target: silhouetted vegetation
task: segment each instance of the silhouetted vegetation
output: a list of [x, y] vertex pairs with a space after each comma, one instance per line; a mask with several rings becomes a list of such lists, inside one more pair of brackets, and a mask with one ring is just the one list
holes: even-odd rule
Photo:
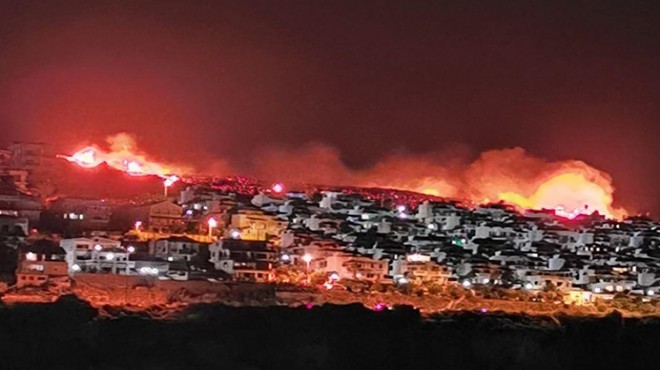
[[463, 313], [438, 315], [428, 319], [421, 318], [417, 311], [405, 306], [377, 313], [358, 305], [291, 308], [285, 307], [231, 307], [219, 305], [201, 305], [190, 308], [176, 320], [163, 321], [150, 319], [144, 314], [125, 315], [116, 311], [117, 319], [99, 318], [95, 310], [73, 297], [68, 296], [53, 304], [28, 304], [0, 308], [0, 369], [66, 368], [71, 369], [342, 369], [579, 369], [639, 368], [653, 355], [660, 336], [660, 322], [656, 319], [625, 319], [616, 314], [597, 319], [562, 317], [557, 320], [500, 314]]

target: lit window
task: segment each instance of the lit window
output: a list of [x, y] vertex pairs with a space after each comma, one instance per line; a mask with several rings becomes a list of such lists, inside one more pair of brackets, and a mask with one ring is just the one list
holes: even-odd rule
[[39, 271], [44, 271], [44, 266], [40, 264], [32, 264], [27, 267], [28, 270]]

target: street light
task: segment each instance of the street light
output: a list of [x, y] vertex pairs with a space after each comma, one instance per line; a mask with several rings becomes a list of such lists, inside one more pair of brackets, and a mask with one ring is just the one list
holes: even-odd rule
[[276, 183], [272, 185], [271, 189], [274, 193], [278, 193], [278, 194], [283, 192], [285, 188], [284, 189], [284, 185], [280, 183]]
[[164, 189], [164, 196], [167, 197], [168, 195], [168, 188], [180, 179], [176, 176], [169, 176], [163, 181]]
[[306, 273], [305, 271], [306, 278], [308, 285], [310, 282], [310, 278], [309, 274], [310, 264], [313, 258], [310, 254], [306, 253], [302, 256], [302, 260], [306, 263]]
[[306, 273], [309, 273], [309, 270], [310, 264], [313, 258], [310, 254], [307, 253], [302, 256], [302, 260], [306, 263]]
[[136, 221], [134, 224], [134, 228], [136, 232], [139, 232], [142, 225], [142, 221]]
[[213, 229], [213, 228], [217, 227], [218, 223], [217, 222], [214, 218], [209, 218], [207, 222], [208, 226], [208, 235], [210, 239], [212, 237]]

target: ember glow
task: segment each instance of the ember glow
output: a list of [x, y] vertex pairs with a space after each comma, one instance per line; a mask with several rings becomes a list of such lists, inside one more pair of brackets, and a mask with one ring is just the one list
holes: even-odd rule
[[595, 212], [608, 217], [620, 217], [624, 215], [622, 210], [614, 209], [612, 205], [613, 199], [611, 186], [599, 184], [586, 178], [583, 174], [568, 172], [553, 176], [539, 186], [529, 198], [515, 192], [506, 192], [499, 194], [499, 199], [522, 208], [535, 209], [553, 209], [557, 215], [571, 219], [581, 215], [587, 215]]
[[96, 146], [86, 146], [71, 155], [60, 155], [59, 157], [85, 168], [94, 168], [104, 163], [113, 168], [127, 173], [134, 176], [154, 175], [162, 177], [166, 182], [165, 186], [168, 187], [180, 179], [172, 174], [176, 173], [180, 174], [186, 170], [180, 167], [169, 166], [150, 160], [144, 155], [138, 152], [136, 148], [135, 141], [130, 135], [121, 133], [110, 137], [107, 140], [111, 150], [103, 150]]

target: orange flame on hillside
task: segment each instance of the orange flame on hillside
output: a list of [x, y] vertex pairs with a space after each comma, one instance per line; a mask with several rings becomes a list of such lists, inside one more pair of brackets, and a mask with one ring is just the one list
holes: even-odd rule
[[463, 201], [472, 205], [501, 201], [514, 205], [521, 209], [550, 209], [562, 217], [571, 218], [595, 212], [608, 217], [621, 218], [626, 212], [613, 206], [614, 187], [609, 175], [581, 161], [574, 160], [558, 161], [548, 161], [531, 155], [521, 148], [500, 149], [484, 152], [471, 161], [451, 153], [431, 153], [427, 155], [397, 154], [385, 158], [372, 167], [364, 169], [353, 169], [344, 165], [339, 152], [334, 148], [321, 144], [312, 144], [294, 149], [275, 148], [259, 152], [259, 165], [254, 172], [258, 178], [271, 179], [300, 183], [313, 181], [318, 184], [363, 186], [406, 190]]
[[[387, 158], [373, 167], [362, 170], [353, 170], [343, 165], [337, 151], [326, 146], [316, 145], [291, 150], [256, 152], [260, 166], [251, 174], [261, 179], [275, 179], [298, 183], [310, 183], [330, 185], [347, 185], [388, 188], [414, 191], [425, 194], [461, 200], [474, 204], [502, 201], [523, 209], [551, 209], [559, 216], [571, 218], [596, 212], [609, 218], [623, 218], [627, 211], [613, 206], [614, 187], [609, 175], [582, 162], [574, 160], [551, 162], [529, 155], [522, 147], [483, 152], [477, 159], [469, 163], [437, 164], [444, 159], [433, 159], [429, 156], [398, 155]], [[149, 160], [137, 150], [133, 138], [125, 133], [109, 137], [110, 151], [104, 151], [95, 146], [85, 147], [72, 155], [62, 157], [85, 168], [93, 168], [103, 163], [132, 175], [157, 175], [164, 179], [165, 189], [180, 179], [175, 176], [190, 170], [169, 166]]]
[[[622, 209], [613, 207], [613, 196], [614, 190], [609, 176], [581, 162], [570, 161], [562, 164], [557, 170], [542, 172], [538, 179], [531, 179], [531, 185], [525, 186], [514, 186], [508, 183], [510, 179], [517, 176], [501, 178], [494, 176], [480, 185], [477, 192], [463, 197], [476, 204], [481, 203], [487, 203], [491, 200], [501, 201], [517, 207], [522, 210], [527, 209], [541, 210], [546, 209], [553, 210], [556, 215], [569, 219], [573, 219], [581, 215], [590, 215], [596, 212], [608, 218], [621, 218], [626, 215], [626, 211]], [[437, 189], [447, 188], [447, 183], [435, 181], [436, 186], [428, 179], [427, 183], [413, 190], [430, 195], [443, 195]]]
[[588, 179], [582, 173], [569, 171], [553, 175], [545, 181], [541, 183], [531, 195], [527, 197], [513, 192], [504, 192], [499, 195], [499, 199], [522, 208], [543, 209], [553, 209], [557, 215], [571, 219], [581, 215], [587, 215], [596, 212], [610, 218], [623, 216], [623, 211], [612, 207], [613, 197], [612, 198], [613, 188], [608, 184], [599, 184], [593, 179]]
[[146, 156], [137, 151], [134, 138], [127, 134], [122, 133], [108, 137], [107, 141], [110, 145], [110, 151], [103, 150], [96, 146], [88, 146], [83, 148], [71, 155], [59, 155], [59, 157], [85, 168], [94, 168], [104, 163], [113, 168], [127, 173], [134, 176], [154, 175], [164, 179], [166, 188], [180, 179], [174, 173], [180, 174], [187, 170], [183, 168], [166, 165], [149, 160]]

